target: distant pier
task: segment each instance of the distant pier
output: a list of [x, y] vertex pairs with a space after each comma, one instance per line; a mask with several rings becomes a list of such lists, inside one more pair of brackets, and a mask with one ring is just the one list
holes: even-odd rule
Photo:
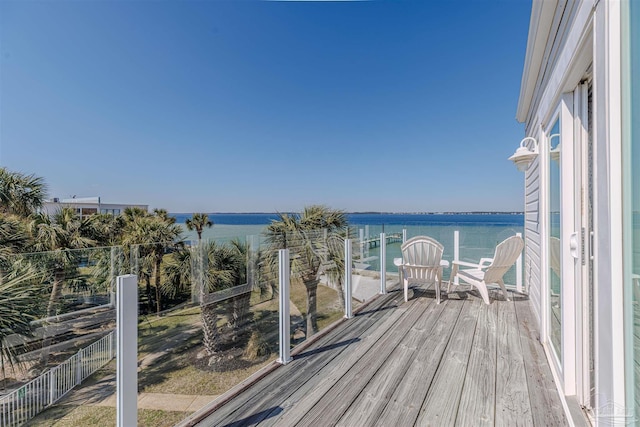
[[[371, 249], [380, 246], [380, 235], [373, 237], [367, 238], [361, 241], [361, 245], [367, 245]], [[387, 244], [391, 243], [395, 243], [402, 242], [402, 233], [394, 233], [385, 235], [385, 239]]]

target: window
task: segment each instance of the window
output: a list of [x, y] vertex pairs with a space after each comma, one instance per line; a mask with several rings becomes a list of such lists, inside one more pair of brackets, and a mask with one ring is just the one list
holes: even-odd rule
[[89, 216], [97, 213], [97, 208], [82, 208], [81, 213], [82, 216]]
[[627, 376], [632, 381], [628, 381], [627, 396], [628, 415], [633, 415], [636, 420], [640, 412], [640, 27], [640, 2], [630, 1], [625, 3], [626, 27], [623, 34], [623, 151], [624, 166], [623, 170], [624, 212], [624, 236], [629, 236], [629, 240], [624, 243], [625, 295], [626, 320], [627, 324], [627, 349], [631, 362], [627, 367]]

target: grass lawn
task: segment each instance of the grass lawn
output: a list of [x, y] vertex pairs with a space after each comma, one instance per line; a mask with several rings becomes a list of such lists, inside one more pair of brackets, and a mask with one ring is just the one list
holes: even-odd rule
[[[34, 427], [67, 427], [90, 426], [116, 426], [116, 407], [78, 406], [57, 405], [40, 414], [24, 425]], [[154, 410], [138, 409], [138, 427], [167, 427], [172, 426], [186, 418], [190, 414], [185, 412], [173, 412]]]
[[[267, 359], [255, 364], [223, 372], [205, 371], [189, 364], [170, 370], [154, 369], [153, 372], [141, 373], [140, 389], [145, 392], [196, 395], [217, 395], [222, 394], [248, 377], [253, 373], [277, 358], [277, 354], [273, 354]], [[172, 364], [180, 362], [180, 358], [176, 358], [171, 361]], [[157, 381], [157, 374], [161, 374], [161, 381]]]
[[[208, 358], [202, 358], [202, 337], [200, 307], [191, 307], [175, 311], [160, 317], [151, 315], [142, 317], [139, 326], [138, 352], [143, 365], [138, 378], [140, 392], [191, 395], [217, 395], [222, 394], [277, 358], [278, 344], [278, 298], [263, 300], [259, 304], [253, 302], [261, 300], [259, 296], [252, 295], [250, 322], [246, 324], [246, 331], [235, 332], [233, 341], [229, 339], [221, 360], [213, 362], [211, 368], [207, 364]], [[41, 413], [27, 424], [33, 426], [102, 426], [115, 424], [116, 411], [114, 407], [94, 406], [78, 403], [71, 405], [63, 401]], [[318, 324], [321, 329], [338, 320], [344, 315], [335, 290], [320, 284], [317, 295], [318, 313]], [[189, 413], [152, 410], [139, 410], [139, 426], [171, 426], [187, 417]], [[294, 282], [291, 288], [291, 300], [302, 314], [306, 315], [306, 290], [303, 284]], [[264, 347], [268, 349], [266, 354], [250, 361], [243, 352], [249, 340], [255, 339], [256, 333]], [[113, 361], [86, 381], [80, 388], [88, 387], [106, 379], [115, 378], [115, 364]], [[219, 326], [226, 324], [226, 319], [221, 318]]]
[[[344, 316], [344, 308], [340, 306], [338, 295], [336, 290], [324, 285], [320, 284], [317, 289], [317, 310], [318, 328], [321, 330], [338, 320]], [[307, 301], [306, 288], [299, 280], [291, 280], [290, 300], [299, 310], [306, 317]]]

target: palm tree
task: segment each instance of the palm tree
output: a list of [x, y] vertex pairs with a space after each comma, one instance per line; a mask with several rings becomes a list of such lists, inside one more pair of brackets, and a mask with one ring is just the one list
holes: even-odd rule
[[136, 274], [141, 282], [145, 283], [148, 313], [153, 310], [153, 298], [151, 285], [152, 267], [152, 263], [150, 255], [151, 249], [147, 243], [148, 236], [147, 232], [149, 221], [149, 215], [147, 211], [139, 208], [126, 208], [123, 213], [122, 216], [124, 222], [122, 234], [122, 243], [124, 248], [128, 250], [130, 262], [132, 269], [131, 273]]
[[17, 172], [12, 172], [3, 167], [0, 167], [0, 212], [9, 213], [25, 217], [36, 212], [41, 207], [46, 196], [47, 188], [43, 178], [32, 175], [27, 175]]
[[[26, 222], [22, 218], [12, 215], [0, 213], [0, 272], [8, 268], [11, 263], [12, 257], [19, 252], [23, 252], [30, 242]], [[0, 281], [3, 279], [0, 274]]]
[[114, 215], [106, 213], [102, 213], [98, 214], [95, 214], [88, 217], [88, 232], [91, 238], [100, 246], [115, 246], [120, 244], [125, 223], [124, 221], [124, 217], [120, 215]]
[[123, 244], [130, 245], [140, 245], [141, 251], [140, 256], [143, 265], [152, 265], [152, 271], [147, 277], [147, 295], [151, 304], [150, 278], [153, 278], [155, 286], [156, 313], [160, 312], [162, 308], [161, 293], [161, 268], [166, 248], [176, 246], [181, 236], [182, 228], [175, 224], [175, 219], [168, 216], [164, 210], [156, 210], [152, 216], [141, 210], [130, 209], [124, 212], [125, 223], [123, 234]]
[[324, 244], [330, 249], [326, 251], [323, 261], [323, 272], [326, 276], [329, 282], [335, 286], [338, 296], [340, 306], [345, 308], [345, 296], [343, 284], [345, 267], [344, 248], [344, 235], [333, 233], [330, 236], [326, 236]]
[[179, 294], [185, 293], [191, 290], [192, 272], [193, 267], [192, 264], [193, 260], [192, 253], [192, 249], [187, 247], [182, 247], [172, 253], [165, 263], [164, 269], [167, 280], [161, 285], [161, 290], [164, 295], [174, 298]]
[[87, 236], [88, 230], [88, 220], [81, 220], [74, 210], [70, 208], [63, 208], [51, 217], [42, 213], [34, 215], [32, 220], [29, 224], [29, 230], [34, 242], [33, 247], [36, 252], [45, 252], [38, 264], [50, 271], [53, 284], [46, 315], [51, 316], [55, 314], [57, 304], [62, 294], [62, 288], [66, 279], [72, 271], [77, 270], [79, 253], [71, 249], [87, 248], [94, 245], [94, 241]]
[[32, 269], [16, 267], [12, 274], [0, 283], [0, 368], [3, 378], [6, 378], [6, 369], [20, 363], [14, 350], [14, 345], [8, 344], [6, 339], [10, 335], [26, 337], [32, 334], [30, 322], [36, 319], [38, 295], [38, 281], [34, 280], [38, 275]]
[[273, 221], [267, 228], [265, 233], [269, 247], [271, 263], [277, 262], [277, 250], [286, 248], [290, 249], [292, 275], [299, 278], [305, 286], [307, 295], [306, 328], [307, 339], [318, 331], [317, 318], [317, 288], [322, 266], [327, 263], [328, 259], [340, 259], [339, 243], [347, 226], [346, 214], [339, 210], [333, 210], [325, 206], [313, 205], [305, 208], [301, 215], [278, 214], [278, 219]]
[[[204, 336], [203, 344], [208, 354], [213, 355], [218, 351], [220, 343], [220, 332], [218, 326], [220, 308], [215, 303], [207, 303], [206, 296], [210, 293], [246, 283], [246, 245], [238, 241], [233, 241], [228, 244], [219, 244], [213, 241], [207, 241], [191, 249], [183, 248], [174, 252], [168, 260], [165, 267], [165, 272], [168, 280], [161, 288], [166, 295], [174, 295], [178, 292], [186, 290], [186, 286], [195, 280], [194, 267], [203, 269], [203, 283], [199, 290], [200, 294], [201, 312]], [[240, 328], [247, 322], [250, 293], [233, 299], [226, 307], [228, 322], [234, 334], [231, 340], [235, 340]], [[197, 259], [201, 259], [201, 263], [196, 263]]]
[[169, 216], [168, 211], [165, 209], [160, 208], [156, 208], [153, 210], [154, 216], [161, 218], [165, 223], [170, 224], [174, 224], [177, 220], [173, 217]]
[[194, 213], [191, 219], [186, 219], [185, 224], [188, 230], [191, 231], [195, 230], [198, 236], [198, 241], [201, 242], [202, 233], [204, 228], [211, 228], [214, 224], [207, 214], [203, 213]]
[[[220, 245], [213, 241], [205, 242], [203, 253], [206, 257], [206, 264], [204, 282], [205, 288], [201, 290], [201, 313], [204, 333], [203, 342], [207, 354], [212, 355], [218, 351], [220, 343], [220, 332], [217, 325], [218, 321], [218, 307], [214, 304], [207, 303], [206, 298], [206, 294], [232, 287], [237, 283], [237, 258], [235, 253], [226, 245]], [[227, 320], [232, 323], [232, 316]]]
[[129, 224], [133, 222], [137, 218], [141, 218], [149, 216], [149, 214], [146, 210], [139, 207], [126, 207], [122, 213], [123, 221], [124, 219], [125, 224]]

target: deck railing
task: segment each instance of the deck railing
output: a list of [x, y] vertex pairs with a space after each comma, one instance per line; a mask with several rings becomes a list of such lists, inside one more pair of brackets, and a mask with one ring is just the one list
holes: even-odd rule
[[[333, 235], [324, 231], [284, 234], [268, 240], [263, 236], [242, 236], [246, 242], [244, 275], [233, 276], [218, 257], [229, 256], [222, 243], [203, 242], [189, 246], [156, 244], [102, 251], [104, 257], [86, 256], [77, 270], [92, 284], [97, 276], [114, 301], [116, 276], [129, 272], [138, 276], [139, 309], [145, 309], [148, 314], [138, 325], [137, 372], [141, 392], [165, 393], [164, 384], [158, 382], [158, 372], [166, 379], [183, 375], [169, 372], [194, 363], [196, 375], [185, 368], [184, 375], [195, 375], [190, 383], [197, 383], [197, 389], [169, 387], [176, 395], [197, 394], [203, 396], [217, 395], [227, 391], [214, 387], [218, 373], [232, 372], [240, 367], [251, 373], [273, 360], [288, 361], [290, 350], [344, 317], [348, 318], [365, 301], [388, 290], [397, 283], [397, 267], [393, 265], [394, 258], [399, 257], [401, 241], [417, 235], [428, 235], [443, 243], [445, 250], [443, 258], [449, 260], [477, 261], [481, 257], [491, 257], [497, 243], [507, 237], [522, 231], [516, 227], [470, 230], [453, 226], [435, 228], [372, 227], [351, 227], [348, 234]], [[111, 333], [110, 348], [82, 350], [64, 363], [0, 399], [0, 426], [18, 426], [58, 400], [84, 379], [114, 357], [115, 344]], [[287, 249], [289, 280], [284, 280], [276, 249]], [[177, 312], [156, 311], [158, 307], [164, 310], [175, 301], [181, 301]], [[516, 271], [510, 284], [518, 284], [521, 277]], [[167, 289], [181, 295], [182, 300], [164, 293]], [[284, 281], [287, 291], [279, 290]], [[104, 359], [97, 358], [96, 354], [104, 354]], [[364, 287], [368, 293], [362, 297]]]
[[[443, 259], [450, 262], [456, 260], [478, 263], [481, 258], [491, 258], [494, 254], [495, 248], [502, 240], [513, 235], [521, 235], [522, 231], [521, 227], [502, 226], [481, 226], [477, 229], [466, 227], [461, 230], [455, 226], [445, 227], [416, 227], [398, 229], [402, 226], [362, 226], [350, 234], [357, 236], [353, 238], [354, 250], [354, 264], [358, 274], [379, 277], [379, 293], [383, 293], [396, 282], [388, 277], [395, 278], [397, 271], [394, 261], [401, 257], [400, 247], [403, 242], [412, 237], [419, 235], [425, 235], [434, 238], [443, 244], [444, 248]], [[522, 271], [522, 254], [516, 263], [505, 275], [506, 286], [514, 288], [519, 292], [525, 292]], [[449, 281], [450, 268], [445, 268], [443, 280]], [[363, 295], [359, 291], [360, 297], [372, 295]]]
[[79, 351], [67, 360], [5, 396], [0, 397], [0, 427], [16, 427], [25, 423], [34, 417], [44, 409], [58, 401], [72, 389], [109, 362], [115, 355], [115, 332], [113, 331], [102, 338]]

